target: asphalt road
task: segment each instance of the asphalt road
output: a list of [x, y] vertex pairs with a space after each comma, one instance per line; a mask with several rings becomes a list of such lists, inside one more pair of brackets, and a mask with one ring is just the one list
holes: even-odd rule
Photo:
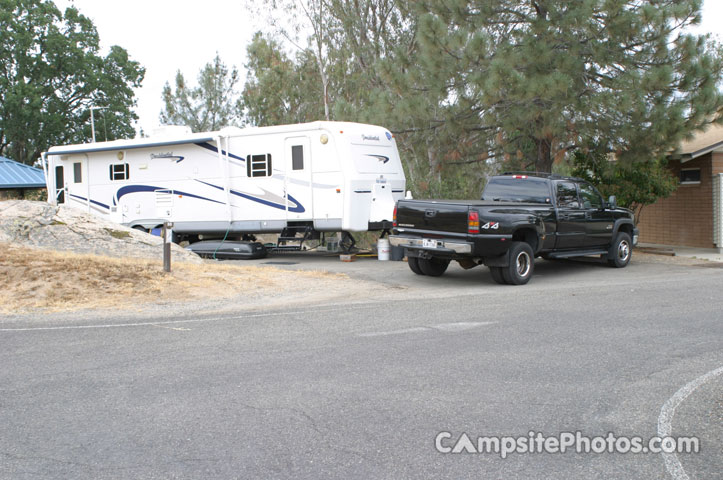
[[[452, 269], [446, 279], [415, 278], [403, 265], [393, 263], [373, 272], [362, 263], [347, 268], [350, 276], [378, 282], [384, 301], [374, 300], [213, 316], [139, 318], [116, 315], [3, 319], [0, 323], [0, 478], [142, 478], [389, 478], [657, 478], [720, 478], [723, 471], [723, 374], [722, 269], [634, 263], [622, 271], [579, 262], [537, 262], [537, 276], [525, 287], [496, 286], [485, 270]], [[450, 432], [449, 447], [461, 436], [527, 436], [531, 430], [549, 436], [578, 431], [587, 436], [656, 436], [661, 421], [670, 425], [672, 435], [697, 436], [702, 452], [665, 457], [660, 454], [511, 453], [505, 460], [494, 454], [440, 453], [434, 446], [439, 432]], [[295, 260], [283, 268], [318, 268]]]

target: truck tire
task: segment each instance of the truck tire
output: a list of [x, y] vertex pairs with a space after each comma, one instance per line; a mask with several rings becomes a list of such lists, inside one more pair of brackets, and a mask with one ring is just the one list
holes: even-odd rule
[[435, 258], [425, 259], [418, 259], [419, 266], [422, 272], [426, 275], [435, 277], [440, 276], [445, 272], [451, 260]]
[[525, 285], [530, 279], [534, 271], [534, 257], [531, 246], [525, 242], [513, 242], [509, 250], [509, 265], [506, 267], [501, 267], [503, 279], [510, 285]]
[[507, 284], [506, 280], [504, 278], [502, 271], [502, 267], [489, 267], [490, 272], [493, 279], [496, 283], [501, 284]]
[[420, 275], [425, 275], [423, 271], [421, 269], [419, 265], [419, 259], [416, 257], [408, 257], [408, 265], [409, 267], [415, 274]]
[[632, 242], [629, 234], [620, 231], [615, 238], [610, 248], [608, 256], [608, 264], [613, 267], [618, 268], [624, 268], [630, 261], [632, 254]]

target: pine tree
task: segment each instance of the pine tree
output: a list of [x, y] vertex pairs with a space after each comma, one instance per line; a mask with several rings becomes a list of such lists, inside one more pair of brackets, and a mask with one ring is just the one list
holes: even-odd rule
[[593, 141], [622, 159], [640, 160], [654, 157], [673, 148], [682, 138], [715, 119], [723, 104], [723, 98], [718, 88], [723, 70], [720, 47], [705, 36], [686, 34], [684, 28], [699, 21], [701, 0], [586, 0], [478, 1], [446, 0], [422, 3], [419, 31], [420, 59], [430, 89], [443, 92], [449, 100], [448, 121], [463, 132], [480, 132], [478, 142], [494, 156], [501, 159], [520, 158], [529, 169], [550, 171], [555, 160]]
[[235, 104], [237, 95], [235, 88], [238, 81], [238, 72], [235, 67], [230, 69], [226, 66], [217, 54], [214, 59], [202, 68], [198, 76], [198, 85], [194, 87], [189, 87], [184, 76], [179, 70], [176, 74], [174, 91], [168, 82], [164, 87], [162, 95], [164, 103], [164, 107], [160, 115], [161, 124], [180, 125], [187, 125], [195, 132], [212, 131], [238, 123], [238, 116]]

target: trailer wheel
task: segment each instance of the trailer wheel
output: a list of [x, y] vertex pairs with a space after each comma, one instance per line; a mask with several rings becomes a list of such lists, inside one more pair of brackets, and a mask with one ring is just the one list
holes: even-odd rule
[[450, 260], [446, 259], [434, 258], [428, 259], [418, 259], [419, 266], [424, 274], [430, 276], [441, 276], [445, 272], [448, 267]]
[[425, 275], [423, 271], [421, 269], [419, 265], [419, 259], [416, 257], [408, 257], [408, 265], [409, 267], [415, 274], [420, 275]]
[[513, 242], [509, 251], [509, 265], [506, 267], [501, 267], [504, 280], [511, 285], [522, 285], [527, 283], [532, 276], [534, 269], [534, 257], [531, 246], [525, 242]]
[[502, 271], [502, 267], [489, 267], [490, 272], [493, 279], [496, 283], [501, 284], [507, 284], [506, 280], [504, 278]]

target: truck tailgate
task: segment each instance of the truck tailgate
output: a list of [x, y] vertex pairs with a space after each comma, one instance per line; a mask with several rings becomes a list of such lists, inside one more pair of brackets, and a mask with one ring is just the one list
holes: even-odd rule
[[469, 206], [468, 202], [462, 201], [410, 200], [399, 200], [397, 207], [397, 225], [399, 229], [407, 229], [424, 230], [434, 232], [457, 233], [466, 234], [468, 229], [468, 212]]

